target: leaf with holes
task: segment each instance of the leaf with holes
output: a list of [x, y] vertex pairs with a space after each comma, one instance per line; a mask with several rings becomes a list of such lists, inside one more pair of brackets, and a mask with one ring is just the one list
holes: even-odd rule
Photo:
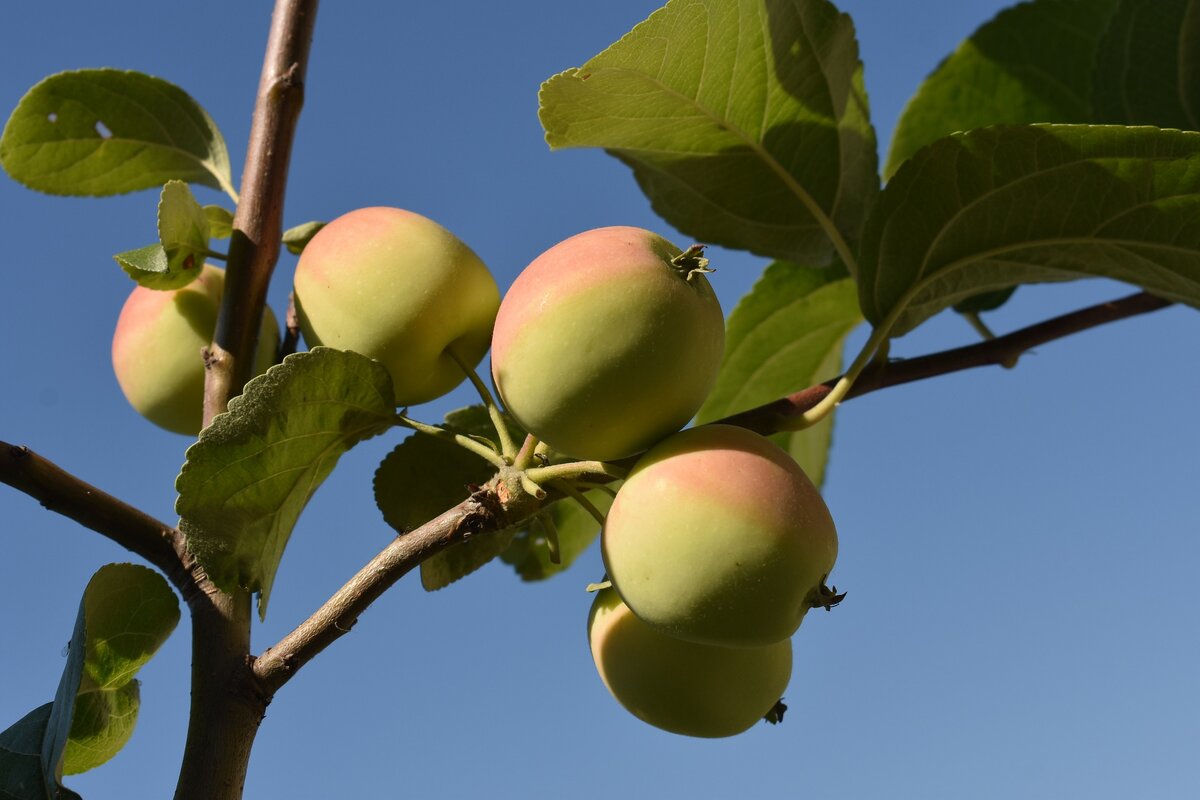
[[230, 401], [228, 412], [217, 416], [188, 450], [187, 459], [175, 484], [179, 494], [176, 506], [189, 547], [217, 586], [228, 592], [239, 587], [259, 593], [259, 616], [265, 616], [274, 575], [299, 514], [343, 453], [361, 441], [388, 430], [394, 424], [395, 408], [390, 375], [380, 363], [355, 353], [320, 346], [308, 352], [294, 354], [247, 384], [242, 395]]
[[55, 195], [104, 196], [157, 187], [172, 179], [211, 186], [234, 195], [227, 147], [217, 127], [204, 109], [180, 88], [164, 80], [137, 72], [108, 69], [91, 69], [58, 73], [39, 82], [21, 99], [0, 136], [0, 163], [11, 177], [30, 188]]
[[1001, 123], [1090, 123], [1095, 121], [1092, 106], [1092, 81], [1098, 46], [1118, 0], [1036, 0], [1009, 7], [974, 32], [928, 76], [906, 107], [894, 131], [884, 173], [889, 179], [904, 161], [925, 146], [948, 134]]
[[[725, 352], [717, 382], [697, 417], [698, 423], [709, 422], [747, 410], [836, 376], [840, 372], [843, 343], [850, 331], [862, 322], [854, 283], [840, 267], [816, 270], [785, 262], [772, 263], [728, 318]], [[833, 415], [807, 430], [776, 434], [773, 438], [794, 457], [817, 486], [822, 482], [833, 425]]]
[[1100, 47], [1095, 70], [1095, 98], [1097, 121], [1133, 125], [1149, 124], [1161, 127], [1200, 130], [1200, 0], [1122, 0]]
[[906, 163], [886, 187], [868, 223], [859, 275], [860, 302], [867, 320], [892, 336], [900, 336], [941, 310], [974, 295], [1021, 284], [1100, 276], [1130, 283], [1167, 299], [1200, 306], [1200, 134], [1144, 127], [1039, 125], [989, 128], [943, 138]]
[[540, 89], [540, 116], [550, 147], [603, 147], [630, 166], [657, 213], [695, 240], [813, 264], [826, 264], [832, 256], [831, 233], [855, 241], [878, 185], [875, 137], [869, 119], [853, 22], [826, 0], [672, 0], [609, 48], [581, 66], [550, 78]]

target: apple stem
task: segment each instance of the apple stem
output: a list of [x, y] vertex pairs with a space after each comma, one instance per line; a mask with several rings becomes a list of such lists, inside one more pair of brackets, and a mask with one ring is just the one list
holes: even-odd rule
[[545, 539], [551, 564], [561, 565], [561, 551], [557, 528], [551, 516], [547, 514], [539, 514], [533, 518], [533, 524], [539, 528]]
[[514, 458], [512, 466], [517, 469], [523, 470], [528, 468], [533, 461], [538, 455], [543, 445], [538, 439], [531, 434], [528, 434], [521, 447]]
[[610, 463], [598, 461], [576, 461], [566, 463], [532, 468], [525, 471], [533, 481], [540, 483], [557, 480], [574, 480], [587, 475], [599, 475], [611, 478], [624, 479], [628, 472]]
[[478, 439], [414, 420], [403, 414], [397, 414], [395, 418], [398, 424], [428, 435], [445, 440], [450, 441], [479, 456], [498, 468], [507, 466], [507, 461], [503, 456], [497, 453], [493, 447]]
[[506, 464], [514, 463], [518, 450], [507, 425], [503, 413], [499, 408], [490, 391], [472, 367], [465, 362], [452, 348], [447, 347], [446, 352], [458, 365], [475, 388], [487, 410], [500, 441], [501, 449], [501, 454], [506, 460]]
[[570, 482], [565, 481], [554, 481], [549, 485], [567, 495], [576, 502], [595, 519], [603, 529], [606, 522], [606, 517], [577, 487]]

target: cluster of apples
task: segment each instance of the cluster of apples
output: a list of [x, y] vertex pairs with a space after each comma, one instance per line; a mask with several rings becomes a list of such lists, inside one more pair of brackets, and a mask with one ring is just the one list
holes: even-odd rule
[[[638, 458], [615, 497], [602, 533], [602, 554], [611, 585], [597, 593], [587, 625], [592, 652], [601, 679], [620, 703], [645, 722], [676, 733], [714, 738], [740, 733], [775, 710], [792, 672], [791, 638], [809, 609], [831, 602], [825, 580], [836, 560], [837, 539], [833, 521], [817, 490], [796, 463], [770, 440], [742, 428], [715, 424], [683, 431], [715, 383], [724, 347], [724, 320], [700, 247], [682, 251], [662, 237], [636, 227], [609, 227], [587, 231], [557, 244], [529, 264], [502, 299], [484, 262], [451, 232], [419, 214], [394, 208], [367, 208], [348, 213], [327, 225], [307, 244], [297, 265], [294, 288], [300, 327], [307, 343], [357, 351], [383, 362], [392, 375], [398, 406], [425, 403], [455, 388], [491, 347], [493, 381], [507, 412], [556, 454], [581, 461]], [[114, 366], [125, 395], [141, 413], [164, 427], [193, 435], [199, 428], [204, 375], [199, 353], [214, 331], [223, 273], [207, 265], [197, 282], [175, 293], [136, 289], [122, 312], [113, 345]], [[259, 367], [269, 367], [279, 337], [270, 309], [264, 315]]]

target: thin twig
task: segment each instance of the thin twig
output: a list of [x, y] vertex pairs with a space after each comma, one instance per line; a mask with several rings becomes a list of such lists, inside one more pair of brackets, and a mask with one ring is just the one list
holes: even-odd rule
[[[1122, 298], [1081, 309], [983, 342], [919, 357], [871, 365], [862, 373], [843, 401], [886, 388], [981, 366], [1002, 366], [1035, 347], [1092, 328], [1169, 307], [1174, 303], [1140, 291]], [[792, 420], [818, 404], [830, 394], [839, 379], [835, 378], [767, 404], [724, 418], [720, 422], [745, 427], [765, 435], [790, 428]]]

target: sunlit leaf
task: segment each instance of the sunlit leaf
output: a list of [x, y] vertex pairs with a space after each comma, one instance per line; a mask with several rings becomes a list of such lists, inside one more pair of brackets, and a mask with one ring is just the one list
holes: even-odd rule
[[189, 280], [198, 276], [208, 251], [209, 227], [208, 218], [204, 210], [195, 199], [187, 185], [181, 181], [169, 181], [163, 186], [158, 207], [158, 227], [160, 242], [167, 256], [169, 271], [189, 276]]
[[234, 216], [232, 212], [218, 205], [204, 205], [203, 210], [208, 221], [210, 237], [220, 239], [228, 239], [232, 234]]
[[854, 28], [849, 17], [824, 0], [672, 0], [612, 46], [580, 67], [546, 80], [540, 92], [540, 117], [551, 147], [601, 146], [630, 166], [657, 213], [695, 240], [813, 264], [827, 263], [832, 255], [831, 232], [855, 240], [878, 185], [876, 145], [869, 119]]
[[229, 592], [238, 587], [259, 592], [259, 616], [265, 615], [274, 576], [293, 528], [303, 508], [343, 453], [359, 442], [389, 429], [394, 423], [395, 406], [390, 375], [380, 363], [355, 353], [323, 347], [292, 355], [245, 386], [244, 394], [230, 401], [228, 412], [217, 416], [187, 452], [187, 460], [175, 484], [179, 494], [176, 507], [189, 546], [216, 585]]
[[289, 229], [282, 234], [282, 241], [289, 252], [295, 255], [300, 255], [309, 241], [327, 224], [319, 221], [311, 221]]
[[229, 159], [224, 139], [206, 111], [185, 92], [167, 81], [137, 72], [108, 69], [91, 69], [57, 73], [39, 82], [21, 99], [0, 136], [0, 162], [11, 177], [28, 187], [51, 194], [101, 196], [155, 188], [172, 179], [233, 191]]

